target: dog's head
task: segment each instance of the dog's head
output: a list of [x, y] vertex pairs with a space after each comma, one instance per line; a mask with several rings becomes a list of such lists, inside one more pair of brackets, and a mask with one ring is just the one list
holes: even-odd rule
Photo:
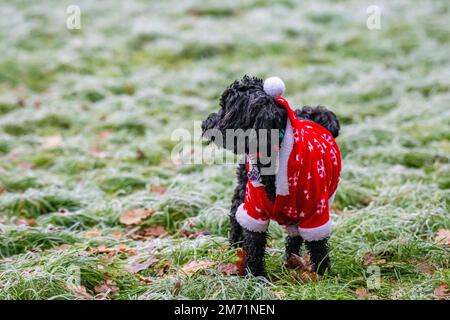
[[[273, 135], [272, 129], [284, 130], [286, 124], [287, 114], [285, 109], [277, 105], [273, 97], [264, 91], [264, 84], [262, 80], [258, 78], [245, 75], [241, 80], [235, 81], [224, 91], [220, 99], [220, 108], [218, 112], [209, 114], [206, 120], [202, 121], [202, 127], [203, 137], [216, 144], [237, 154], [259, 152], [259, 150], [251, 149], [262, 145], [272, 146], [272, 140], [276, 138], [278, 143], [279, 137]], [[266, 151], [271, 151], [270, 147]]]

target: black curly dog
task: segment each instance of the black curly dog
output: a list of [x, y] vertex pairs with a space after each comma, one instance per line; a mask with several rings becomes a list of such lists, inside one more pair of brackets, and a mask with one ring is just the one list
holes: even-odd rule
[[[203, 136], [220, 147], [231, 149], [234, 153], [238, 153], [237, 149], [225, 141], [218, 141], [206, 133], [212, 129], [220, 130], [225, 138], [225, 130], [230, 129], [276, 129], [285, 130], [287, 118], [286, 110], [278, 106], [273, 98], [263, 90], [263, 80], [245, 75], [241, 80], [233, 82], [223, 93], [220, 99], [220, 110], [216, 113], [211, 113], [202, 123]], [[232, 200], [230, 216], [231, 228], [229, 238], [231, 246], [237, 247], [242, 245], [246, 255], [246, 267], [254, 276], [265, 276], [264, 257], [267, 238], [267, 233], [252, 232], [240, 226], [235, 216], [237, 209], [243, 202], [248, 179], [245, 164], [240, 164], [237, 170], [237, 183]], [[295, 111], [299, 118], [316, 122], [329, 130], [333, 137], [337, 137], [340, 129], [340, 124], [334, 113], [322, 106], [312, 107], [306, 106]], [[320, 275], [330, 266], [327, 238], [319, 241], [304, 241], [316, 270]], [[300, 250], [304, 240], [299, 236], [292, 237], [286, 236], [286, 255], [287, 259], [292, 254], [300, 254]], [[275, 175], [261, 175], [261, 181], [270, 199], [274, 200], [276, 196]], [[266, 136], [267, 144], [271, 144], [271, 136]], [[257, 161], [257, 166], [268, 166]]]

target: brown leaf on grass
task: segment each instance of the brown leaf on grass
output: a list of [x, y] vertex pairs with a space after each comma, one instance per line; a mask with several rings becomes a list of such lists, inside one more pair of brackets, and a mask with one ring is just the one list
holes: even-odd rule
[[185, 229], [181, 229], [180, 231], [179, 229], [179, 234], [184, 237], [191, 239], [193, 239], [204, 236], [209, 234], [208, 232], [202, 231], [193, 231]]
[[115, 239], [121, 239], [123, 236], [122, 232], [117, 230], [113, 231], [110, 234], [111, 237]]
[[146, 260], [147, 261], [141, 263], [137, 262], [132, 263], [132, 264], [127, 267], [127, 270], [131, 272], [136, 273], [149, 268], [151, 266], [155, 264], [159, 260], [154, 257], [150, 257], [150, 258]]
[[355, 292], [356, 296], [360, 299], [363, 299], [367, 297], [367, 289], [362, 287], [360, 287], [355, 290]]
[[175, 284], [173, 289], [172, 291], [172, 295], [174, 296], [178, 295], [180, 291], [182, 286], [182, 282], [178, 280]]
[[157, 275], [159, 277], [161, 277], [165, 275], [168, 271], [170, 267], [168, 264], [165, 264], [158, 270]]
[[0, 184], [0, 194], [4, 193], [6, 191], [6, 187]]
[[101, 237], [101, 231], [97, 228], [93, 228], [84, 232], [84, 236], [91, 239]]
[[[385, 259], [375, 256], [375, 254], [369, 251], [368, 253], [367, 251], [363, 257], [363, 265], [366, 266], [373, 264], [378, 265], [386, 264], [386, 259]], [[380, 256], [388, 257], [391, 256], [389, 253], [385, 253]]]
[[14, 224], [20, 226], [20, 225], [29, 226], [33, 226], [37, 225], [37, 221], [35, 219], [31, 218], [32, 219], [23, 218], [19, 218], [14, 221]]
[[97, 143], [95, 143], [90, 147], [89, 152], [92, 156], [94, 156], [100, 158], [106, 158], [110, 156], [111, 154], [110, 152], [103, 150], [101, 146]]
[[318, 277], [314, 271], [314, 267], [310, 257], [308, 254], [303, 257], [293, 254], [289, 258], [287, 262], [287, 268], [292, 269], [291, 274], [294, 277], [301, 280], [301, 281], [306, 282], [317, 281]]
[[85, 287], [81, 285], [77, 286], [78, 285], [70, 285], [69, 284], [68, 289], [74, 293], [77, 298], [84, 300], [92, 300], [95, 298], [89, 293], [88, 293]]
[[435, 237], [435, 241], [440, 244], [444, 244], [445, 245], [450, 246], [450, 230], [440, 228], [442, 229], [439, 229]]
[[366, 266], [370, 265], [374, 260], [375, 258], [374, 254], [371, 252], [366, 252], [363, 257], [363, 265]]
[[435, 271], [435, 269], [431, 264], [426, 261], [420, 261], [416, 266], [416, 268], [419, 272], [430, 275], [433, 275]]
[[238, 270], [238, 275], [240, 276], [244, 276], [246, 272], [246, 254], [244, 249], [243, 248], [239, 248], [236, 253], [236, 254], [238, 258], [237, 262], [235, 264]]
[[160, 186], [152, 186], [150, 189], [151, 192], [157, 193], [161, 195], [165, 194], [167, 190], [167, 188], [163, 186], [159, 185]]
[[232, 263], [229, 263], [225, 264], [220, 264], [218, 267], [219, 271], [226, 276], [237, 275], [239, 274], [239, 269], [237, 265]]
[[102, 253], [109, 254], [124, 253], [132, 256], [137, 254], [136, 249], [128, 247], [128, 246], [121, 244], [114, 247], [107, 247], [103, 245], [96, 248], [91, 249], [90, 252], [94, 254], [104, 254]]
[[130, 236], [133, 240], [145, 240], [162, 237], [167, 236], [168, 233], [164, 227], [160, 226], [155, 226], [157, 227], [150, 227], [141, 229], [137, 231]]
[[48, 136], [43, 139], [42, 144], [41, 144], [43, 149], [54, 149], [59, 147], [62, 146], [63, 139], [62, 136], [58, 135], [54, 135], [52, 136]]
[[97, 294], [102, 294], [106, 296], [112, 295], [116, 294], [119, 290], [119, 288], [116, 283], [112, 280], [110, 279], [106, 279], [108, 280], [103, 280], [100, 284], [95, 287], [94, 290]]
[[287, 267], [290, 269], [298, 269], [302, 271], [311, 272], [313, 272], [314, 268], [309, 255], [305, 255], [304, 257], [294, 254], [292, 254], [287, 261]]
[[435, 289], [435, 293], [434, 291], [436, 297], [441, 300], [445, 300], [450, 298], [450, 296], [448, 284], [442, 283]]
[[138, 224], [148, 217], [155, 213], [157, 211], [153, 208], [137, 208], [129, 210], [121, 214], [119, 221], [124, 224], [129, 225], [133, 225]]
[[104, 130], [106, 131], [101, 131], [96, 134], [97, 139], [101, 140], [105, 140], [106, 139], [112, 135], [112, 131], [110, 130]]
[[59, 251], [65, 250], [71, 247], [69, 246], [71, 245], [65, 244], [59, 244], [61, 245], [54, 246], [52, 249], [52, 250]]
[[149, 277], [141, 276], [143, 275], [138, 275], [139, 282], [140, 281], [144, 283], [149, 284], [153, 282], [153, 279]]
[[214, 261], [210, 260], [203, 260], [199, 261], [192, 261], [186, 264], [182, 267], [182, 271], [188, 275], [189, 276], [190, 276], [201, 270], [203, 270], [212, 266], [216, 264]]

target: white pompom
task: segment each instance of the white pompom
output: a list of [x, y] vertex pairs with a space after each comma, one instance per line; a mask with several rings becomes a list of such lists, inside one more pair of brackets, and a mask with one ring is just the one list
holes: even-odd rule
[[284, 93], [285, 89], [285, 85], [283, 81], [280, 78], [276, 77], [268, 77], [264, 82], [264, 83], [263, 87], [265, 92], [269, 95], [275, 98], [279, 97], [280, 96]]

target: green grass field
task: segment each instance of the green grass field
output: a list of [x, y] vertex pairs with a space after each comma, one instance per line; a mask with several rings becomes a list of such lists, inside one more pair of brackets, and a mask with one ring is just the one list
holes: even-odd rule
[[[0, 299], [325, 299], [443, 299], [450, 280], [448, 239], [450, 192], [450, 5], [448, 1], [307, 1], [284, 0], [206, 1], [51, 1], [2, 1], [0, 10]], [[207, 164], [184, 165], [171, 161], [171, 151], [179, 143], [171, 138], [173, 130], [183, 128], [193, 132], [195, 123], [218, 108], [218, 98], [226, 85], [247, 73], [264, 78], [276, 74], [286, 82], [286, 98], [295, 106], [324, 104], [332, 109], [341, 120], [342, 134], [337, 140], [343, 156], [343, 174], [332, 214], [335, 226], [331, 241], [332, 272], [314, 281], [286, 268], [283, 258], [284, 234], [276, 224], [271, 224], [267, 258], [268, 280], [224, 274], [223, 269], [236, 261], [236, 252], [227, 248], [228, 214], [234, 183], [234, 166]], [[66, 29], [66, 6], [77, 3], [81, 9], [81, 30]], [[368, 5], [381, 7], [381, 30], [369, 30], [366, 25]], [[130, 226], [121, 222], [124, 212], [138, 208], [149, 208], [140, 222]], [[379, 284], [367, 288], [367, 283], [374, 280]], [[200, 263], [197, 273], [188, 269]]]

